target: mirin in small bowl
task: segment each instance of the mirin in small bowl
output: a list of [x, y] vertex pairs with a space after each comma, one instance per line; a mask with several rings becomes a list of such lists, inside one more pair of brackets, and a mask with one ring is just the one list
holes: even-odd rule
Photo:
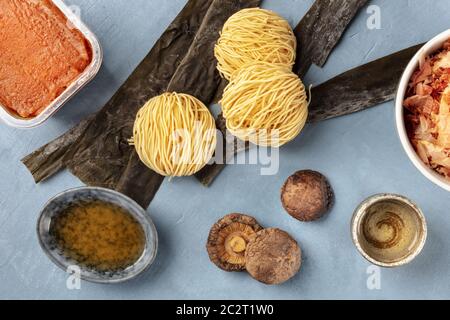
[[370, 262], [378, 266], [391, 268], [401, 266], [409, 263], [419, 255], [425, 244], [427, 236], [427, 227], [425, 218], [420, 208], [410, 200], [402, 196], [391, 194], [379, 194], [369, 198], [360, 204], [354, 213], [351, 226], [352, 239], [360, 254]]

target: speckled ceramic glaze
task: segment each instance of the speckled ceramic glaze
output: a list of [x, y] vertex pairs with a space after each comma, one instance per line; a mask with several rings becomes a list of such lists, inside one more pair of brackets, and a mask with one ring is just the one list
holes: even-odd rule
[[129, 280], [144, 272], [152, 263], [157, 255], [158, 241], [157, 232], [153, 222], [146, 212], [134, 201], [122, 194], [112, 190], [94, 187], [83, 187], [65, 191], [51, 199], [44, 207], [38, 219], [37, 228], [38, 237], [41, 247], [50, 259], [58, 266], [65, 271], [68, 271], [70, 267], [77, 265], [77, 262], [66, 258], [57, 247], [54, 239], [49, 233], [51, 222], [54, 217], [62, 212], [71, 204], [81, 201], [89, 201], [100, 200], [120, 207], [130, 213], [140, 224], [145, 232], [146, 242], [144, 251], [140, 258], [131, 266], [121, 271], [109, 272], [101, 272], [94, 270], [80, 267], [80, 277], [84, 280], [99, 283], [117, 283]]

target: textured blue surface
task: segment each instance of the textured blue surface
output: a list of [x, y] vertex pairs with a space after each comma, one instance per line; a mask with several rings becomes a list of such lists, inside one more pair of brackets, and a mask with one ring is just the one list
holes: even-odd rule
[[[81, 8], [82, 18], [99, 37], [105, 52], [104, 65], [98, 77], [46, 124], [30, 131], [21, 131], [0, 125], [0, 298], [124, 299], [135, 298], [151, 299], [246, 298], [281, 299], [339, 298], [450, 298], [450, 239], [449, 194], [424, 178], [411, 164], [402, 149], [394, 127], [393, 102], [361, 113], [309, 126], [297, 140], [282, 149], [279, 175], [260, 177], [258, 166], [229, 166], [208, 190], [191, 178], [166, 181], [149, 209], [160, 234], [160, 251], [154, 266], [142, 277], [126, 284], [110, 286], [82, 283], [81, 290], [66, 290], [66, 275], [51, 263], [41, 251], [36, 238], [35, 227], [38, 212], [48, 198], [61, 191], [82, 184], [66, 171], [40, 185], [35, 185], [31, 176], [20, 162], [22, 157], [68, 129], [103, 105], [133, 70], [184, 4], [186, 0], [70, 0]], [[352, 243], [349, 232], [349, 224], [353, 210], [366, 197], [379, 192], [394, 192], [410, 197], [422, 207], [428, 220], [429, 238], [422, 255], [410, 265], [398, 269], [381, 271], [381, 290], [368, 290], [366, 285], [368, 264], [357, 252]], [[268, 287], [253, 280], [245, 274], [231, 274], [223, 272], [210, 263], [205, 248], [209, 228], [218, 219], [229, 212], [244, 212], [253, 215], [265, 226], [275, 226], [286, 230], [298, 240], [304, 250], [304, 261], [301, 272], [291, 281], [278, 287]], [[372, 4], [381, 6], [382, 30], [370, 30], [366, 26], [367, 14], [363, 11], [351, 26], [323, 70], [313, 66], [305, 82], [317, 84], [348, 69], [414, 44], [426, 41], [449, 27], [450, 0], [373, 0]], [[294, 171], [305, 168], [319, 170], [328, 176], [336, 192], [336, 203], [330, 215], [317, 223], [303, 224], [292, 219], [283, 211], [279, 199], [279, 189], [286, 178]], [[265, 0], [264, 7], [275, 10], [295, 25], [312, 4], [313, 0]]]

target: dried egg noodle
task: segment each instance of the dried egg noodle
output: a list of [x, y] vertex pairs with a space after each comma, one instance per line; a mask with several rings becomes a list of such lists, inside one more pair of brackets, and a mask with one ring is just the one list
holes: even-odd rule
[[305, 125], [308, 115], [308, 102], [305, 88], [300, 78], [287, 68], [274, 64], [258, 62], [250, 65], [234, 73], [229, 84], [224, 91], [223, 97], [220, 103], [226, 123], [227, 129], [234, 135], [242, 140], [262, 146], [280, 147], [297, 137]]
[[193, 175], [204, 167], [212, 157], [216, 146], [216, 131], [215, 120], [205, 105], [194, 97], [186, 94], [170, 93], [165, 93], [148, 101], [139, 111], [136, 117], [133, 130], [134, 136], [130, 141], [134, 146], [142, 162], [156, 172], [164, 176], [186, 176]]
[[252, 8], [239, 11], [228, 19], [224, 26], [217, 44], [215, 47], [215, 55], [218, 62], [217, 68], [223, 77], [230, 80], [232, 73], [251, 62], [260, 61], [280, 64], [292, 68], [295, 62], [296, 54], [297, 41], [292, 29], [287, 21], [272, 11], [256, 8]]

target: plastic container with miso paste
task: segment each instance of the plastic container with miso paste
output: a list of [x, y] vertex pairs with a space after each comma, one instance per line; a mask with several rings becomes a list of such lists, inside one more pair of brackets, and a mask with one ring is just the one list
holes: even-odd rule
[[[47, 105], [47, 103], [35, 116], [25, 117], [21, 116], [16, 112], [0, 102], [0, 119], [8, 125], [18, 128], [32, 128], [41, 125], [60, 109], [63, 105], [81, 89], [91, 81], [97, 74], [102, 63], [103, 56], [101, 47], [98, 40], [94, 34], [68, 6], [61, 0], [46, 0], [43, 5], [54, 5], [58, 12], [55, 12], [55, 15], [63, 14], [71, 28], [75, 28], [82, 34], [90, 46], [92, 56], [89, 65], [73, 80], [67, 86], [63, 86], [63, 91], [57, 94], [55, 98]], [[48, 46], [54, 46], [57, 44], [53, 42]], [[57, 24], [60, 21], [55, 19]], [[44, 41], [47, 38], [43, 37]]]

